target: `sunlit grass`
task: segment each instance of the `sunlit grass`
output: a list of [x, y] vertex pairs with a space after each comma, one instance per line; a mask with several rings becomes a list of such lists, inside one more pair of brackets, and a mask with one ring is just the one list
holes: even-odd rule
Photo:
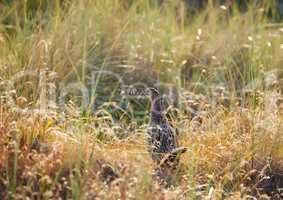
[[[157, 1], [146, 0], [126, 1], [114, 0], [30, 1], [8, 1], [0, 4], [0, 186], [0, 199], [59, 199], [97, 199], [242, 199], [247, 195], [261, 196], [257, 186], [273, 172], [281, 179], [283, 153], [281, 128], [282, 116], [282, 101], [281, 97], [283, 28], [275, 23], [270, 13], [275, 12], [271, 1], [266, 1], [260, 6], [249, 5], [244, 13], [234, 5], [210, 5], [192, 16], [183, 1], [166, 1], [160, 6]], [[166, 188], [153, 178], [154, 165], [149, 155], [146, 141], [149, 102], [145, 99], [131, 99], [125, 107], [120, 93], [121, 85], [144, 84], [150, 87], [159, 83], [166, 94], [173, 85], [180, 90], [181, 104], [176, 116], [172, 117], [171, 122], [178, 130], [179, 143], [189, 149], [181, 158], [172, 188]], [[75, 91], [79, 86], [88, 91], [89, 97], [86, 106], [82, 106], [82, 91]], [[201, 114], [193, 119], [188, 113], [188, 106], [196, 107]], [[111, 168], [118, 176], [110, 183], [107, 167]], [[123, 80], [123, 84], [115, 77], [102, 71], [112, 72]], [[194, 95], [204, 95], [202, 100], [194, 100]], [[63, 96], [65, 88], [70, 95]], [[229, 106], [224, 104], [227, 97]]]

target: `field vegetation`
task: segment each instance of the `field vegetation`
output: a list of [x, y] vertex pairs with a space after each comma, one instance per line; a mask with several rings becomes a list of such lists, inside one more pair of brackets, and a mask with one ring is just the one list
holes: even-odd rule
[[[196, 9], [182, 0], [24, 0], [0, 0], [0, 199], [172, 199], [282, 199], [283, 177], [283, 101], [282, 94], [283, 72], [283, 28], [276, 7], [276, 1], [270, 0], [246, 3], [244, 7], [230, 1], [217, 2], [209, 1], [206, 6]], [[188, 149], [181, 157], [177, 169], [170, 175], [172, 180], [170, 185], [161, 184], [153, 175], [156, 167], [148, 153], [147, 134], [150, 102], [143, 90], [149, 87], [156, 87], [166, 96], [168, 103], [168, 119], [177, 132], [180, 145]]]

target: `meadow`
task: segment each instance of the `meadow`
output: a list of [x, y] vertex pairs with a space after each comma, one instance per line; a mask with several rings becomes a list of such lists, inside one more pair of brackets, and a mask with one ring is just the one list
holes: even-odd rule
[[[281, 124], [283, 120], [283, 70], [283, 25], [277, 10], [276, 1], [268, 0], [246, 3], [244, 7], [230, 1], [219, 3], [208, 1], [207, 5], [197, 9], [182, 0], [31, 0], [22, 1], [3, 0], [0, 4], [0, 199], [161, 199], [204, 199], [208, 200], [225, 199], [283, 199], [283, 128]], [[170, 186], [162, 184], [153, 176], [155, 165], [148, 152], [147, 133], [149, 118], [150, 101], [144, 89], [155, 86], [167, 99], [167, 118], [176, 130], [180, 145], [188, 149], [181, 157], [177, 169], [170, 175], [172, 179]]]

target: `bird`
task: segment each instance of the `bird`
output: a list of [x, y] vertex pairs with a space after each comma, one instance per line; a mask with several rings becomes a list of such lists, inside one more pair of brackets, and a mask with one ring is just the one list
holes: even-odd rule
[[[159, 92], [156, 88], [150, 88], [149, 91], [151, 102], [150, 117], [150, 121], [148, 131], [148, 139], [149, 149], [151, 156], [153, 160], [157, 165], [162, 166], [166, 163], [165, 167], [168, 167], [170, 165], [175, 164], [179, 162], [179, 155], [187, 151], [186, 147], [178, 147], [177, 139], [174, 130], [171, 126], [166, 116], [166, 111], [164, 102], [164, 98]], [[163, 163], [162, 165], [159, 164]]]

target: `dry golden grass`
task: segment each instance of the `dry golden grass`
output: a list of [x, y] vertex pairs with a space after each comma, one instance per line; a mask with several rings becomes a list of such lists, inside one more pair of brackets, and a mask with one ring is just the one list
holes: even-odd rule
[[[238, 9], [211, 5], [195, 16], [186, 16], [184, 0], [166, 1], [162, 8], [156, 2], [148, 0], [127, 1], [115, 0], [94, 1], [90, 0], [73, 0], [61, 5], [63, 1], [55, 0], [54, 4], [45, 2], [35, 11], [29, 10], [29, 6], [37, 1], [0, 4], [0, 56], [0, 199], [186, 199], [281, 199], [280, 190], [283, 186], [283, 174], [282, 89], [282, 52], [283, 34], [282, 27], [266, 26], [270, 19], [266, 18], [266, 14], [270, 0], [261, 6], [248, 9], [246, 13], [240, 13]], [[167, 89], [173, 85], [179, 88], [184, 101], [171, 119], [171, 123], [178, 129], [180, 144], [189, 150], [182, 155], [177, 171], [172, 175], [172, 187], [166, 187], [155, 179], [154, 174], [155, 166], [149, 154], [146, 140], [148, 116], [148, 105], [143, 103], [141, 99], [134, 99], [135, 103], [125, 108], [116, 102], [115, 95], [118, 84], [111, 84], [111, 78], [103, 77], [90, 81], [92, 72], [108, 70], [123, 78], [127, 84], [142, 83], [149, 87], [156, 78]], [[62, 90], [68, 86], [70, 91], [76, 90], [70, 83], [82, 84], [91, 95], [86, 109], [81, 109], [79, 105], [81, 94], [74, 93], [66, 97], [63, 103], [59, 101]], [[191, 107], [202, 113], [194, 118], [188, 112], [187, 107]], [[105, 105], [93, 108], [101, 92]], [[195, 95], [204, 91], [206, 97], [198, 99]], [[228, 97], [228, 106], [223, 96]], [[194, 85], [195, 81], [201, 85]]]
[[[142, 199], [147, 198], [164, 199], [203, 198], [219, 199], [225, 194], [231, 199], [240, 199], [249, 194], [255, 194], [257, 182], [266, 175], [264, 170], [273, 170], [281, 173], [282, 154], [281, 141], [282, 134], [279, 132], [274, 134], [255, 126], [267, 118], [259, 111], [252, 112], [247, 109], [238, 108], [230, 112], [225, 112], [219, 109], [213, 117], [209, 117], [200, 124], [195, 124], [185, 120], [181, 121], [184, 126], [179, 135], [180, 143], [190, 149], [182, 157], [174, 186], [170, 189], [158, 184], [152, 177], [154, 166], [147, 151], [144, 135], [146, 134], [146, 130], [141, 130], [142, 134], [137, 134], [125, 139], [117, 139], [113, 138], [107, 142], [102, 142], [96, 139], [93, 131], [86, 130], [78, 135], [70, 135], [66, 132], [72, 124], [64, 123], [57, 127], [55, 121], [49, 121], [41, 116], [24, 116], [24, 122], [22, 117], [16, 116], [5, 106], [1, 106], [1, 171], [3, 175], [1, 183], [1, 194], [8, 195], [7, 191], [12, 192], [14, 198], [19, 199], [28, 196], [35, 198], [70, 198], [91, 199], [95, 197], [102, 199], [120, 198], [125, 199]], [[31, 149], [34, 138], [39, 138], [39, 148]], [[111, 176], [115, 177], [111, 183], [104, 184]], [[110, 171], [103, 171], [109, 166]], [[116, 173], [111, 175], [111, 170]], [[281, 120], [281, 114], [277, 119]], [[92, 120], [91, 116], [88, 120]]]

